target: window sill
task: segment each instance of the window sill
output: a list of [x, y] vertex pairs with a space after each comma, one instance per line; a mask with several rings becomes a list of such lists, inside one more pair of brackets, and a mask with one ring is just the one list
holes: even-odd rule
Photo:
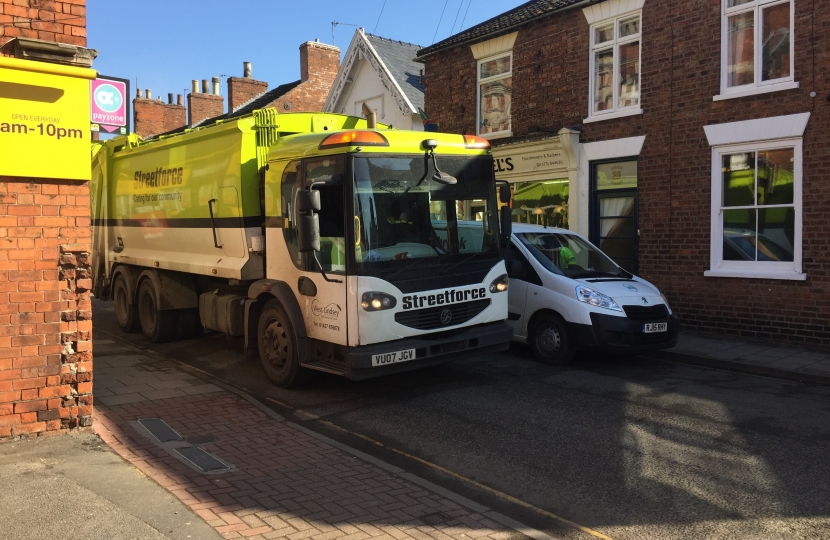
[[512, 137], [513, 135], [512, 131], [503, 131], [497, 132], [484, 134], [480, 134], [477, 136], [488, 140], [501, 138]]
[[583, 119], [583, 124], [593, 123], [605, 120], [613, 119], [632, 116], [644, 114], [642, 109], [632, 109], [630, 110], [625, 110], [613, 112], [611, 113], [599, 114]]
[[704, 272], [704, 277], [722, 277], [735, 278], [758, 279], [774, 279], [800, 281], [805, 281], [808, 276], [804, 273], [798, 273], [794, 271], [787, 272], [785, 271], [745, 271], [735, 270], [731, 271], [725, 270], [708, 270]]
[[730, 99], [734, 99], [742, 97], [757, 95], [799, 88], [800, 84], [799, 82], [791, 81], [782, 83], [760, 86], [754, 86], [750, 88], [729, 91], [713, 97], [713, 101], [721, 101]]

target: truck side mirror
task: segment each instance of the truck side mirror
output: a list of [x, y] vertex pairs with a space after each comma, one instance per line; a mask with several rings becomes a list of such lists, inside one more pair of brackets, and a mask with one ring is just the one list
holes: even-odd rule
[[511, 195], [510, 189], [509, 185], [503, 184], [499, 188], [499, 196], [500, 202], [504, 203], [508, 203], [510, 201]]
[[319, 217], [316, 213], [299, 215], [297, 223], [299, 251], [302, 253], [315, 252], [319, 252], [321, 248], [320, 238]]
[[321, 207], [321, 201], [320, 192], [316, 190], [302, 190], [297, 193], [297, 210], [301, 212], [320, 211]]
[[501, 207], [500, 212], [501, 231], [501, 235], [502, 239], [505, 244], [509, 241], [512, 234], [512, 209], [506, 205]]

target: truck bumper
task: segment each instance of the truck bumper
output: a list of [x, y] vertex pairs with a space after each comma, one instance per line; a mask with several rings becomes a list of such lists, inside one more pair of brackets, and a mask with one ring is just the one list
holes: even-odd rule
[[[675, 313], [664, 319], [643, 321], [616, 316], [591, 313], [592, 325], [569, 323], [568, 328], [574, 347], [578, 349], [600, 349], [618, 351], [635, 351], [656, 350], [670, 348], [676, 345], [679, 326], [678, 318]], [[643, 323], [662, 323], [667, 323], [667, 332], [643, 333]]]
[[[364, 346], [351, 347], [344, 350], [345, 376], [353, 380], [359, 380], [416, 369], [481, 354], [506, 350], [512, 337], [512, 330], [503, 322], [479, 325], [469, 328]], [[415, 358], [411, 360], [379, 366], [372, 366], [372, 357], [375, 355], [415, 349]]]

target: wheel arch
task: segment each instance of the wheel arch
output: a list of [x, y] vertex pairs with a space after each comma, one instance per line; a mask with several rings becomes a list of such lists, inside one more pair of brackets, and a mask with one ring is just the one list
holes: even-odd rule
[[257, 280], [249, 286], [248, 293], [249, 300], [245, 307], [245, 349], [253, 349], [257, 348], [256, 336], [259, 313], [266, 302], [275, 298], [282, 306], [289, 318], [295, 334], [296, 340], [301, 352], [304, 348], [304, 344], [307, 337], [307, 332], [302, 312], [294, 294], [289, 285], [283, 281], [271, 280]]
[[551, 308], [541, 308], [534, 312], [528, 320], [525, 335], [529, 337], [531, 329], [538, 319], [542, 316], [546, 315], [550, 315], [558, 318], [567, 326], [567, 321], [563, 315], [557, 311]]

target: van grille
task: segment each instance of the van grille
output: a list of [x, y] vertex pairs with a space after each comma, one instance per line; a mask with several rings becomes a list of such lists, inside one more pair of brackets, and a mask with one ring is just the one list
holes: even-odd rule
[[649, 306], [627, 305], [622, 306], [623, 309], [626, 315], [630, 320], [637, 321], [647, 321], [656, 320], [660, 321], [668, 319], [668, 312], [665, 305], [660, 304], [658, 305]]
[[[490, 299], [485, 299], [462, 303], [446, 305], [417, 310], [400, 312], [395, 315], [395, 320], [400, 324], [416, 329], [425, 330], [457, 325], [468, 321], [486, 309], [490, 303]], [[451, 318], [447, 323], [442, 323], [442, 314], [446, 309], [451, 313]]]

